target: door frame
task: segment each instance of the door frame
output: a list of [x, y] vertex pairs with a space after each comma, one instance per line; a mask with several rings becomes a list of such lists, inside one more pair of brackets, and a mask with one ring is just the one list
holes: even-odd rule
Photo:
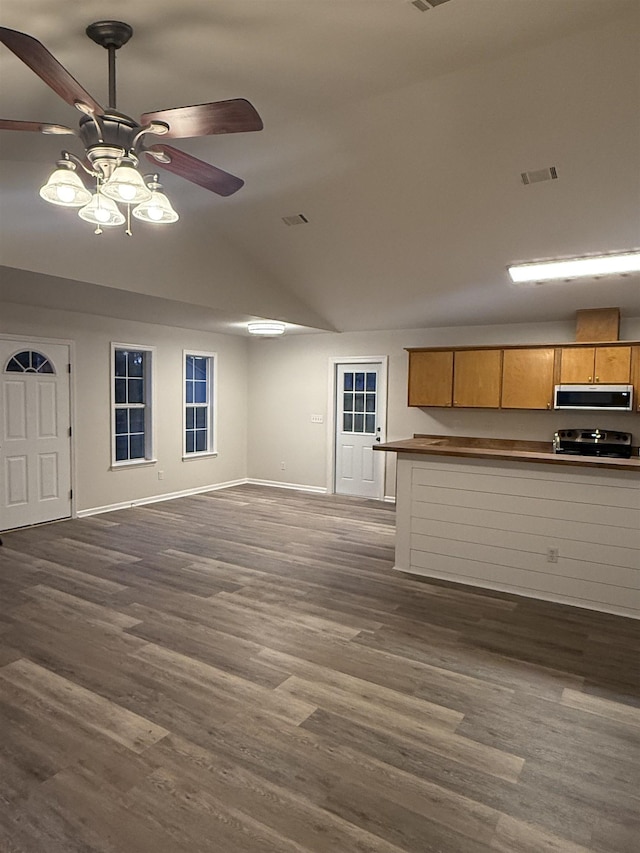
[[38, 346], [57, 345], [68, 345], [69, 357], [69, 371], [68, 375], [69, 387], [69, 422], [71, 427], [70, 446], [70, 480], [72, 496], [70, 504], [71, 518], [77, 518], [76, 497], [77, 493], [76, 474], [77, 469], [75, 448], [76, 426], [75, 383], [75, 342], [70, 339], [47, 337], [37, 337], [29, 334], [21, 335], [6, 333], [0, 329], [0, 338], [28, 344], [30, 348], [37, 350]]
[[[357, 364], [374, 363], [380, 365], [380, 376], [378, 392], [378, 425], [380, 429], [379, 435], [381, 442], [386, 441], [387, 421], [387, 399], [388, 369], [389, 355], [376, 355], [374, 356], [335, 356], [329, 357], [329, 362], [327, 437], [327, 471], [326, 480], [328, 494], [335, 494], [336, 473], [335, 469], [336, 459], [337, 398], [337, 365], [342, 364]], [[379, 494], [375, 499], [384, 500], [386, 481], [386, 465], [382, 465], [382, 475], [379, 490]]]

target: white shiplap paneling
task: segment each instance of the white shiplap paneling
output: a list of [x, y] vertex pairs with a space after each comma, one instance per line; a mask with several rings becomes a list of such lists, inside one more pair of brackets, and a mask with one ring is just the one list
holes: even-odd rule
[[[477, 460], [401, 455], [398, 466], [398, 511], [396, 569], [629, 615], [640, 618], [640, 479], [635, 472], [505, 461]], [[549, 548], [558, 550], [558, 562], [548, 562]]]

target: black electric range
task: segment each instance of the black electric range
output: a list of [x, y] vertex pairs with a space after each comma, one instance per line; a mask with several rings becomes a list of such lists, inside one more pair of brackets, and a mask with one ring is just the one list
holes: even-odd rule
[[557, 431], [554, 436], [553, 446], [554, 452], [559, 453], [579, 455], [630, 458], [633, 452], [632, 435], [628, 433], [594, 428], [578, 428]]

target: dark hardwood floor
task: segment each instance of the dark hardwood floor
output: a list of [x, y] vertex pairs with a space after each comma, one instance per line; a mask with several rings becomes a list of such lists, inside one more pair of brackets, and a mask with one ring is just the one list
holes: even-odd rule
[[246, 486], [88, 518], [6, 533], [0, 553], [0, 850], [4, 853], [308, 853], [636, 853], [640, 848], [640, 623], [618, 617], [451, 585], [429, 583], [393, 572], [394, 508], [374, 502]]

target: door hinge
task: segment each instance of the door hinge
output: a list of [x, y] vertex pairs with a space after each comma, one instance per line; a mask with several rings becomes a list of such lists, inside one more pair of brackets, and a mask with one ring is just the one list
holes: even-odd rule
[[71, 373], [71, 365], [69, 362], [67, 366], [68, 372], [70, 375]]
[[74, 490], [70, 489], [69, 494], [69, 499], [72, 499], [73, 497], [73, 491]]
[[72, 435], [72, 429], [71, 425], [68, 429], [68, 436], [71, 437]]

